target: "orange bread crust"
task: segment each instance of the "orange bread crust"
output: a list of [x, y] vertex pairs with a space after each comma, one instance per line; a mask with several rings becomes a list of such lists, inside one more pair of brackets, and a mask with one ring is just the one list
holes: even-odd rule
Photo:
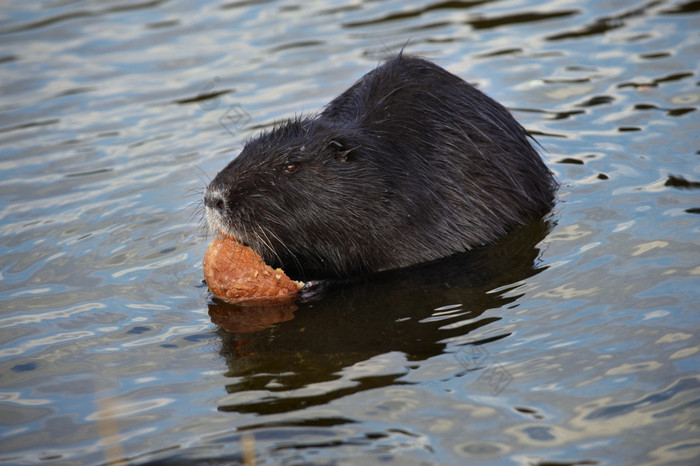
[[226, 300], [235, 302], [291, 300], [297, 296], [304, 283], [291, 280], [282, 269], [275, 269], [264, 263], [263, 259], [253, 250], [231, 239], [217, 237], [210, 244], [204, 256], [203, 269], [205, 278], [210, 291], [215, 295]]

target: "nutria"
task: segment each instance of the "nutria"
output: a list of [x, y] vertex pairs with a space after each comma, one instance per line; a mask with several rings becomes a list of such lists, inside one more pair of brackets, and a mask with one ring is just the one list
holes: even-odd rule
[[253, 248], [271, 265], [301, 279], [344, 277], [403, 267], [448, 256], [490, 243], [528, 220], [543, 216], [552, 208], [557, 184], [531, 143], [525, 130], [502, 105], [442, 68], [426, 60], [401, 54], [372, 70], [326, 106], [319, 115], [301, 117], [279, 124], [248, 142], [240, 154], [217, 175], [205, 190], [204, 201], [207, 222], [214, 232], [222, 232]]

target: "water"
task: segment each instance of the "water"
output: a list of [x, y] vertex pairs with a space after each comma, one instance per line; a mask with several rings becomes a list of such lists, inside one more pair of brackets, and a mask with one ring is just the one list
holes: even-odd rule
[[[696, 464], [700, 455], [699, 321], [700, 293], [699, 7], [697, 1], [575, 2], [561, 1], [412, 2], [280, 2], [4, 2], [0, 19], [0, 462], [15, 464], [80, 464], [257, 460], [259, 464], [341, 463], [458, 464]], [[460, 257], [342, 287], [316, 302], [244, 313], [211, 300], [202, 281], [201, 260], [209, 238], [200, 226], [196, 208], [205, 182], [237, 154], [246, 139], [277, 119], [317, 110], [385, 57], [400, 49], [429, 57], [504, 103], [544, 146], [544, 157], [562, 185], [554, 214], [469, 257]]]

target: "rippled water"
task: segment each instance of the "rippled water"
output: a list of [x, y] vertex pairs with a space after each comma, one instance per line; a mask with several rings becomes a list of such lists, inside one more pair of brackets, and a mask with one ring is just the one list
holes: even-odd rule
[[[695, 464], [700, 456], [700, 317], [700, 77], [700, 4], [696, 1], [480, 1], [448, 2], [354, 1], [180, 2], [168, 1], [22, 2], [14, 0], [0, 9], [0, 462], [78, 464], [257, 460], [261, 464], [339, 463], [462, 464]], [[196, 210], [203, 186], [254, 134], [277, 119], [315, 111], [379, 62], [404, 46], [407, 53], [426, 55], [504, 103], [542, 143], [544, 157], [562, 185], [554, 214], [475, 254], [380, 276], [332, 290], [322, 300], [289, 308], [243, 311], [212, 301], [202, 280], [201, 260], [208, 241]]]

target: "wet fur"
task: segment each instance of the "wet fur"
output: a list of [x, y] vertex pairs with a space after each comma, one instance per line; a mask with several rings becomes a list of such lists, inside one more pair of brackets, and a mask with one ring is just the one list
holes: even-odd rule
[[528, 135], [505, 108], [454, 75], [426, 60], [400, 55], [374, 69], [329, 104], [319, 115], [294, 119], [256, 137], [212, 180], [205, 193], [206, 217], [211, 229], [231, 235], [259, 252], [267, 262], [301, 278], [342, 277], [402, 267], [443, 257], [492, 242], [517, 226], [547, 213], [553, 205], [556, 183], [529, 140]]

